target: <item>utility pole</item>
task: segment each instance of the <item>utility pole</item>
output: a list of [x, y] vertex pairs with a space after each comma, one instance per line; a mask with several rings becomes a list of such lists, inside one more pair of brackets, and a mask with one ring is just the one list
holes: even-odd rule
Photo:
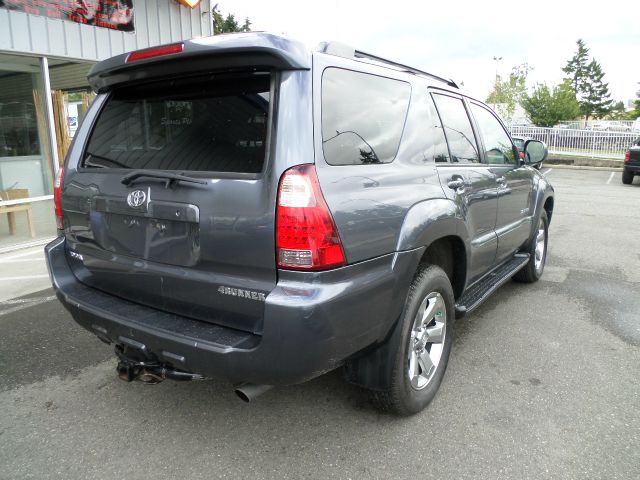
[[495, 73], [495, 81], [497, 86], [498, 78], [498, 67], [499, 63], [503, 58], [502, 56], [498, 57], [499, 56], [493, 56], [493, 60], [496, 62]]
[[[499, 63], [502, 59], [504, 57], [500, 56], [493, 56], [493, 60], [495, 61], [495, 71], [494, 90], [495, 94], [496, 92], [496, 98], [498, 95], [498, 69]], [[497, 111], [497, 102], [494, 102], [494, 106], [493, 107], [494, 111]]]

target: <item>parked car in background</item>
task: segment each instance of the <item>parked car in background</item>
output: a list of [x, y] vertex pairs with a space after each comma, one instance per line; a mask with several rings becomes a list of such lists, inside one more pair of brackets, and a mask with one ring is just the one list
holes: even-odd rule
[[594, 122], [586, 126], [586, 130], [590, 130], [608, 132], [627, 132], [631, 131], [631, 127], [628, 121], [625, 122], [612, 120], [603, 120]]
[[624, 164], [623, 168], [622, 179], [623, 184], [631, 184], [633, 181], [635, 175], [640, 175], [640, 138], [638, 138], [625, 154]]

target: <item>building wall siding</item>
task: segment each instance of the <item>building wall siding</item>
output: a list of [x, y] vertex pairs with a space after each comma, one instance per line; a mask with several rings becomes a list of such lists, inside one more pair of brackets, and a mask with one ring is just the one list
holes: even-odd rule
[[92, 64], [84, 63], [75, 63], [71, 64], [50, 66], [49, 70], [51, 89], [54, 90], [63, 90], [84, 89], [88, 88], [87, 76]]
[[135, 33], [120, 32], [102, 28], [88, 26], [68, 21], [14, 11], [0, 7], [0, 50], [9, 53], [26, 53], [54, 57], [97, 61], [129, 51], [200, 36], [211, 35], [210, 10], [210, 1], [203, 0], [199, 6], [193, 10], [179, 5], [175, 0], [133, 0]]

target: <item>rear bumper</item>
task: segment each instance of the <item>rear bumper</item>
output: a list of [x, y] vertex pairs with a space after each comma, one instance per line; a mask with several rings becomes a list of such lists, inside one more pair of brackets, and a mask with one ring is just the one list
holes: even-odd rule
[[127, 301], [84, 285], [74, 276], [67, 261], [64, 236], [48, 244], [45, 249], [51, 279], [58, 298], [79, 324], [106, 342], [136, 346], [148, 356], [181, 370], [202, 374], [208, 377], [225, 379], [233, 383], [247, 382], [272, 385], [285, 385], [303, 382], [340, 366], [345, 360], [370, 346], [383, 341], [401, 312], [407, 290], [423, 249], [392, 254], [327, 272], [280, 272], [276, 288], [266, 297], [263, 335], [257, 335], [175, 315]]
[[640, 174], [640, 164], [625, 164], [623, 168], [624, 168], [624, 171], [630, 172], [636, 174]]

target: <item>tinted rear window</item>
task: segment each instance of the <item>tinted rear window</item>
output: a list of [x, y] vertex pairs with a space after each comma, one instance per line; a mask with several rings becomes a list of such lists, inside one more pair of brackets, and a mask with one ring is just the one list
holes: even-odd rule
[[264, 163], [270, 98], [270, 78], [268, 74], [175, 80], [118, 89], [111, 94], [100, 114], [91, 135], [85, 154], [84, 166], [89, 167], [228, 172], [257, 173], [261, 171]]
[[326, 68], [322, 78], [322, 135], [324, 156], [329, 165], [343, 165], [385, 163], [393, 161], [398, 149], [408, 109], [411, 90], [410, 84], [403, 81], [336, 68]]

